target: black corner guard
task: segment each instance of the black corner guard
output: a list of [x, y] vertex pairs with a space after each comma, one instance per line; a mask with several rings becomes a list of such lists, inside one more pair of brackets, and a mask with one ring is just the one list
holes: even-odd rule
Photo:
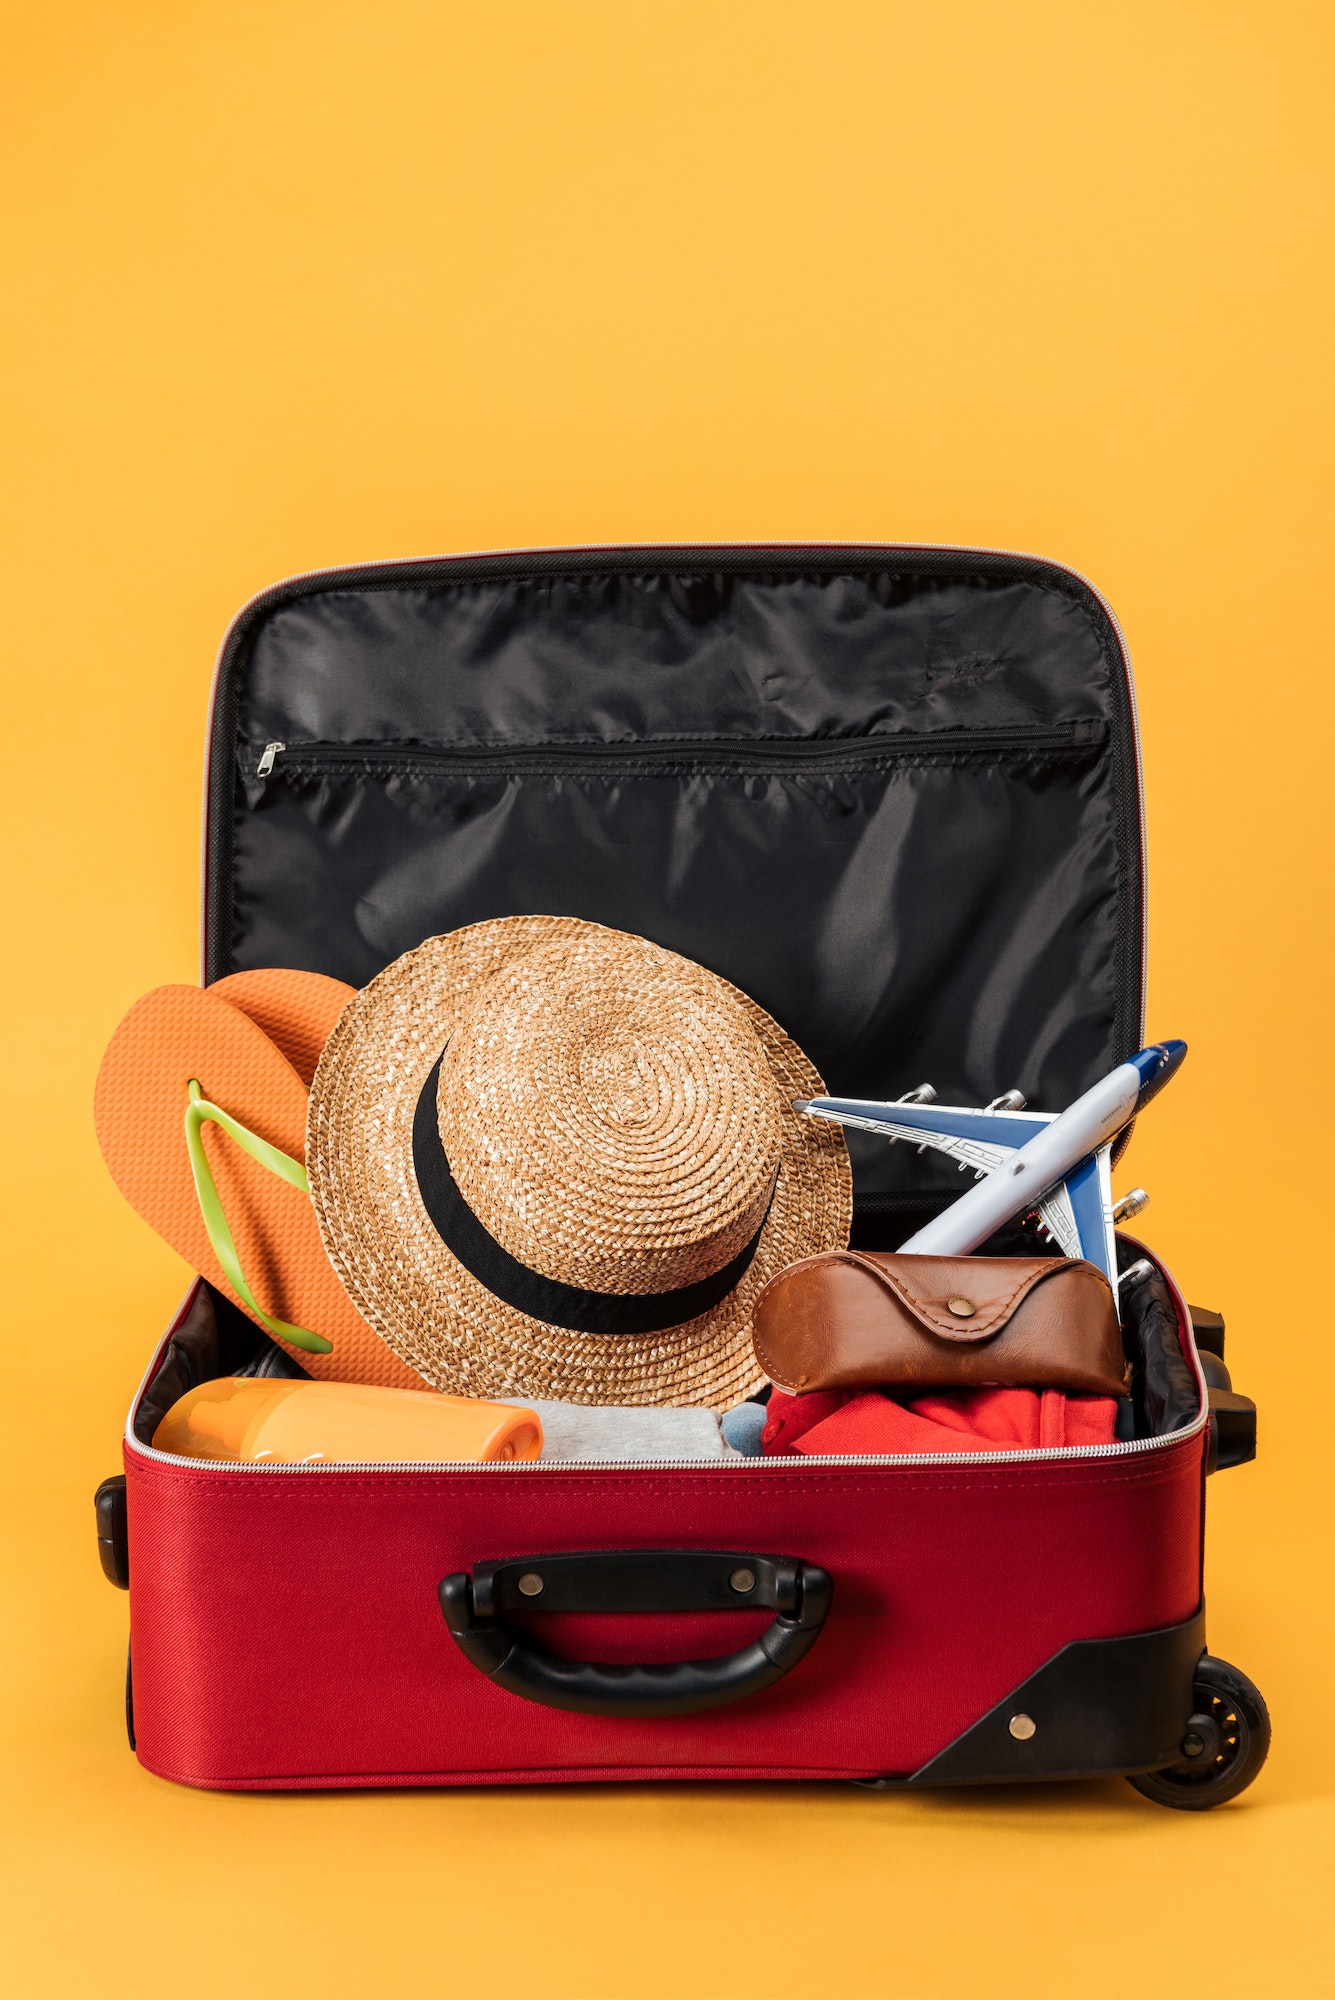
[[1124, 1637], [1069, 1643], [905, 1782], [922, 1787], [1135, 1773], [1160, 1768], [1178, 1759], [1183, 1733], [1193, 1709], [1193, 1676], [1205, 1647], [1204, 1607], [1189, 1622]]
[[[510, 1693], [536, 1704], [581, 1713], [630, 1718], [684, 1715], [727, 1705], [764, 1691], [796, 1666], [818, 1639], [831, 1604], [834, 1582], [824, 1570], [795, 1558], [719, 1551], [647, 1550], [537, 1556], [476, 1564], [471, 1572], [452, 1573], [439, 1584], [439, 1603], [455, 1644], [474, 1667]], [[659, 1613], [750, 1608], [773, 1610], [779, 1614], [755, 1642], [727, 1656], [666, 1664], [625, 1665], [571, 1661], [548, 1654], [505, 1624], [505, 1612]]]
[[129, 1566], [125, 1475], [117, 1475], [103, 1481], [96, 1491], [95, 1498], [99, 1554], [103, 1571], [108, 1580], [118, 1588], [129, 1589]]

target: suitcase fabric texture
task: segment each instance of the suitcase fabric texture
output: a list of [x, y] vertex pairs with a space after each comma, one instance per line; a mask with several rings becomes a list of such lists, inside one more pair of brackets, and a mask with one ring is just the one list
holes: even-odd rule
[[[1059, 1110], [1142, 1043], [1144, 869], [1135, 702], [1120, 632], [1102, 599], [1071, 571], [1030, 557], [918, 548], [780, 546], [553, 551], [386, 565], [302, 576], [253, 600], [226, 635], [215, 681], [207, 767], [204, 980], [271, 965], [313, 969], [359, 986], [423, 938], [496, 915], [568, 914], [644, 935], [717, 971], [759, 1001], [811, 1056], [832, 1094], [889, 1099], [929, 1079], [944, 1102], [986, 1104], [1014, 1086], [1037, 1108]], [[229, 1300], [197, 1281], [153, 1358], [126, 1425], [123, 1474], [97, 1496], [104, 1567], [130, 1591], [132, 1738], [147, 1769], [194, 1786], [280, 1788], [682, 1778], [835, 1778], [912, 1785], [1124, 1772], [1166, 1804], [1210, 1805], [1242, 1788], [1266, 1753], [1265, 1704], [1241, 1674], [1206, 1654], [1201, 1589], [1206, 1470], [1251, 1455], [1255, 1413], [1228, 1385], [1220, 1321], [1191, 1311], [1161, 1271], [1129, 1307], [1157, 1395], [1158, 1432], [1105, 1446], [903, 1458], [377, 1467], [224, 1466], [154, 1452], [155, 1423], [184, 1388], [245, 1366], [266, 1338]], [[961, 1190], [951, 1164], [852, 1132], [856, 1244], [890, 1249]]]

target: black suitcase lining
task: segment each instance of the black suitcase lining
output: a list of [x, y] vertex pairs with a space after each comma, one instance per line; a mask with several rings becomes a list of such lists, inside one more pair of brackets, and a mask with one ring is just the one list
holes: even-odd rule
[[[1016, 1085], [1039, 1108], [1059, 1108], [1140, 1043], [1141, 845], [1134, 723], [1120, 642], [1097, 597], [1071, 575], [1030, 560], [937, 552], [696, 550], [512, 557], [382, 569], [301, 580], [258, 599], [236, 624], [220, 665], [210, 782], [207, 976], [278, 963], [325, 972], [359, 986], [426, 935], [512, 913], [569, 914], [645, 934], [729, 977], [776, 1016], [839, 1095], [892, 1096], [929, 1079], [945, 1102], [985, 1102]], [[959, 1191], [949, 1164], [851, 1134], [859, 1211], [896, 1211]], [[261, 779], [265, 745], [284, 744]]]

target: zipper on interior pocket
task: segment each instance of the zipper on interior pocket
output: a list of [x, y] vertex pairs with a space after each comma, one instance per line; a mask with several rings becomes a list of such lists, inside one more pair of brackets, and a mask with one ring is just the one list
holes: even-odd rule
[[763, 738], [588, 741], [527, 745], [478, 745], [462, 747], [400, 741], [266, 743], [257, 755], [253, 745], [242, 757], [258, 779], [268, 779], [278, 767], [317, 776], [352, 771], [397, 773], [418, 771], [464, 776], [495, 770], [516, 776], [654, 774], [706, 771], [751, 776], [824, 768], [841, 773], [880, 769], [913, 759], [983, 761], [993, 756], [1033, 753], [1062, 754], [1102, 744], [1109, 732], [1101, 718], [1063, 724], [977, 731], [898, 732], [886, 735], [813, 739]]

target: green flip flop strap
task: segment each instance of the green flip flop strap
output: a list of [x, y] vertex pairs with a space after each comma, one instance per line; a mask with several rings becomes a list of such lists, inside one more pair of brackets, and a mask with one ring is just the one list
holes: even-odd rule
[[202, 1219], [216, 1259], [235, 1291], [270, 1333], [307, 1352], [331, 1353], [333, 1344], [323, 1336], [272, 1317], [260, 1306], [246, 1280], [204, 1148], [200, 1129], [205, 1122], [217, 1123], [250, 1157], [295, 1188], [308, 1193], [308, 1179], [303, 1164], [260, 1138], [223, 1109], [204, 1098], [199, 1081], [192, 1079], [188, 1085], [188, 1102], [185, 1114], [185, 1138]]

